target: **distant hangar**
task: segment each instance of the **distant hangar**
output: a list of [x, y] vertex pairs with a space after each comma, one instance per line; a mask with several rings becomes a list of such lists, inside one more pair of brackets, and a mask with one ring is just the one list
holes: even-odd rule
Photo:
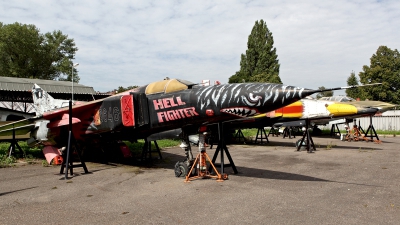
[[[13, 102], [20, 102], [33, 103], [31, 91], [32, 88], [35, 83], [41, 87], [46, 91], [53, 97], [57, 99], [70, 99], [72, 91], [72, 83], [69, 81], [43, 80], [39, 79], [19, 78], [11, 77], [0, 77], [0, 102], [4, 101]], [[110, 95], [105, 94], [101, 94], [97, 92], [91, 87], [76, 83], [75, 82], [73, 87], [74, 95], [74, 100], [84, 101], [88, 101], [105, 98]]]
[[[8, 77], [0, 77], [0, 120], [2, 121], [7, 120], [4, 118], [9, 118], [17, 112], [27, 113], [25, 117], [30, 117], [34, 111], [32, 104], [33, 104], [31, 89], [35, 83], [41, 87], [50, 94], [53, 98], [60, 99], [64, 99], [68, 100], [71, 99], [72, 93], [72, 83], [69, 81], [62, 81], [48, 80], [24, 78]], [[74, 100], [83, 101], [90, 101], [104, 98], [110, 96], [109, 94], [102, 94], [96, 91], [91, 87], [76, 83], [75, 82], [73, 87], [74, 95]]]

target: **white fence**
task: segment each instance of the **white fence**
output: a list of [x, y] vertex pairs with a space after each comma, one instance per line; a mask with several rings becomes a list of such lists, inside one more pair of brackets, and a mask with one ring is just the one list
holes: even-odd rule
[[[372, 123], [375, 129], [375, 130], [394, 131], [400, 131], [400, 110], [395, 110], [397, 111], [389, 111], [385, 113], [380, 116], [373, 116], [372, 119]], [[356, 123], [356, 125], [359, 125], [366, 131], [371, 123], [370, 121], [371, 121], [370, 117], [361, 117], [363, 118], [359, 118], [355, 119]], [[327, 125], [325, 126], [320, 126], [320, 129], [331, 129], [331, 125]], [[341, 130], [345, 130], [344, 125], [345, 124], [338, 124], [339, 129]], [[349, 125], [353, 125], [355, 124], [351, 124]]]

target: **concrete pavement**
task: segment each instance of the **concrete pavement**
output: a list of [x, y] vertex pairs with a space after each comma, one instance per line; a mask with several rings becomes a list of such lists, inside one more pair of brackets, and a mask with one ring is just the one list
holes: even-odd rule
[[[44, 167], [40, 165], [20, 165], [16, 167], [0, 169], [0, 224], [241, 224], [398, 224], [400, 220], [400, 137], [380, 137], [383, 143], [347, 142], [329, 138], [313, 138], [317, 148], [316, 153], [299, 152], [295, 151], [294, 142], [300, 138], [292, 139], [277, 137], [269, 137], [270, 143], [265, 145], [229, 145], [228, 147], [239, 172], [237, 175], [229, 174], [229, 180], [217, 182], [213, 179], [200, 179], [184, 184], [183, 179], [174, 177], [174, 166], [177, 160], [184, 160], [184, 153], [179, 147], [162, 150], [163, 160], [156, 163], [151, 167], [144, 167], [115, 164], [109, 165], [94, 163], [86, 163], [90, 174], [83, 174], [83, 169], [76, 168], [74, 178], [64, 181], [59, 173], [59, 167]], [[212, 158], [215, 148], [207, 151]], [[232, 168], [225, 168], [225, 172], [232, 173]]]

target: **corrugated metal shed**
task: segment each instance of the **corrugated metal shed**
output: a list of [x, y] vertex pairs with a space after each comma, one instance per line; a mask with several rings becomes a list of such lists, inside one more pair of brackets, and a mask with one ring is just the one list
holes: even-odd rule
[[[70, 81], [60, 81], [48, 80], [34, 79], [24, 78], [4, 77], [0, 77], [0, 90], [5, 91], [19, 91], [23, 92], [30, 91], [34, 83], [35, 83], [44, 89], [45, 91], [53, 93], [72, 93], [72, 86]], [[81, 84], [74, 83], [74, 94], [96, 94], [93, 87], [89, 87]]]

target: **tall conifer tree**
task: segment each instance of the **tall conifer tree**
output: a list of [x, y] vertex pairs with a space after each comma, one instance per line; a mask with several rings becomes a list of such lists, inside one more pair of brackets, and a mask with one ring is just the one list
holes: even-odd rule
[[[347, 96], [355, 99], [359, 98], [360, 100], [364, 100], [364, 94], [362, 93], [363, 89], [364, 88], [349, 88], [351, 89], [346, 89], [346, 91], [345, 91]], [[347, 85], [351, 86], [355, 85], [359, 85], [359, 81], [357, 77], [356, 76], [354, 71], [352, 71], [352, 72], [348, 78], [347, 81]]]
[[229, 78], [229, 83], [255, 82], [259, 82], [282, 83], [282, 82], [279, 76], [279, 70], [280, 66], [278, 58], [275, 47], [273, 47], [274, 42], [272, 34], [269, 30], [266, 24], [263, 20], [259, 20], [261, 21], [256, 21], [250, 34], [248, 38], [246, 54], [242, 54], [240, 64], [240, 70], [233, 75]]

